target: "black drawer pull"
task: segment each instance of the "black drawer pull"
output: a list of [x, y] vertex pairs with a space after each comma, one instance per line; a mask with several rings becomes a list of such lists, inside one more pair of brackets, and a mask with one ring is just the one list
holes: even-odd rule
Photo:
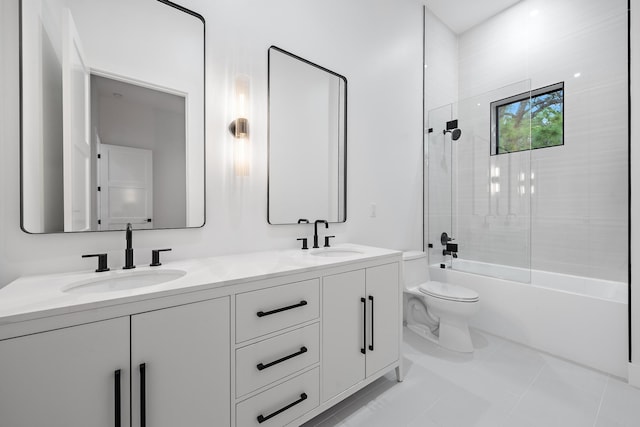
[[266, 416], [260, 415], [257, 418], [258, 422], [261, 423], [270, 419], [274, 417], [296, 405], [302, 402], [308, 398], [306, 397], [308, 397], [306, 393], [301, 393], [299, 399], [292, 403]]
[[306, 347], [302, 346], [299, 351], [279, 359], [272, 362], [266, 364], [260, 363], [257, 365], [257, 369], [261, 371], [272, 366], [280, 363], [292, 358], [303, 354], [307, 352], [308, 351]]
[[121, 427], [121, 370], [119, 369], [114, 372], [114, 390], [115, 396], [114, 394], [115, 402], [115, 427]]
[[146, 363], [139, 364], [140, 380], [140, 427], [146, 427]]
[[369, 345], [369, 349], [370, 351], [374, 351], [374, 297], [370, 295], [368, 298], [371, 302], [371, 344]]
[[307, 301], [303, 299], [300, 303], [285, 307], [280, 308], [266, 312], [260, 311], [256, 313], [258, 317], [263, 317], [265, 316], [275, 314], [284, 311], [300, 307], [307, 305]]
[[366, 312], [366, 299], [364, 298], [360, 298], [360, 300], [363, 305], [363, 347], [361, 348], [361, 352], [362, 354], [366, 354], [366, 350], [367, 346], [366, 341], [366, 317], [367, 319]]

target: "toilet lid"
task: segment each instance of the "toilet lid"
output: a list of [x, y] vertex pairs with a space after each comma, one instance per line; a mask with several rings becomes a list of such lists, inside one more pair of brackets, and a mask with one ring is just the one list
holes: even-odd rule
[[479, 300], [479, 296], [478, 293], [470, 289], [457, 285], [433, 281], [429, 281], [418, 286], [421, 293], [437, 298], [455, 301], [471, 302], [475, 302]]

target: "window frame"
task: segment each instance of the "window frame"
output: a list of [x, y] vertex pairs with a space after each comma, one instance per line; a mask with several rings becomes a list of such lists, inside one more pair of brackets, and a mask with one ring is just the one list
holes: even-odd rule
[[[508, 97], [490, 103], [490, 109], [491, 131], [490, 156], [516, 153], [546, 148], [560, 147], [564, 146], [565, 106], [565, 98], [564, 81], [556, 83]], [[498, 108], [521, 101], [529, 99], [529, 102], [539, 96], [555, 92], [562, 89], [562, 106], [561, 110], [562, 118], [562, 140], [561, 144], [542, 147], [532, 147], [531, 145], [527, 148], [521, 150], [504, 152], [499, 152], [499, 129], [497, 120], [498, 118]]]

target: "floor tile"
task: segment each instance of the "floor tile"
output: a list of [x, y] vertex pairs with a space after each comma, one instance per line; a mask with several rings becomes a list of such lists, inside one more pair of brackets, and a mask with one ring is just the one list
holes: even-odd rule
[[616, 378], [611, 377], [608, 381], [604, 392], [596, 425], [601, 426], [609, 425], [614, 426], [632, 426], [637, 427], [640, 423], [640, 389], [635, 388], [624, 382]]
[[592, 426], [595, 422], [607, 379], [606, 375], [559, 359], [547, 356], [540, 356], [546, 361], [540, 373], [518, 403], [512, 414], [518, 419], [534, 420], [536, 424], [547, 426], [577, 427]]
[[307, 423], [304, 427], [506, 427], [551, 427], [555, 426], [640, 427], [640, 390], [633, 388], [621, 380], [483, 332], [472, 331], [472, 337], [476, 351], [472, 354], [462, 354], [448, 351], [404, 328], [403, 352], [405, 369], [405, 381], [397, 383], [394, 372], [389, 373]]

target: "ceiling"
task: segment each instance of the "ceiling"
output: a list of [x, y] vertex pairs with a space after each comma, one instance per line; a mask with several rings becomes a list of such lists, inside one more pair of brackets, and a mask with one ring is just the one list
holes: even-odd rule
[[140, 105], [152, 108], [158, 110], [164, 110], [184, 114], [185, 110], [185, 98], [180, 96], [158, 90], [153, 89], [140, 85], [131, 84], [121, 81], [97, 75], [92, 75], [92, 85], [94, 85], [99, 97], [113, 97], [118, 98], [127, 103]]
[[427, 7], [455, 33], [460, 34], [522, 0], [427, 0]]

